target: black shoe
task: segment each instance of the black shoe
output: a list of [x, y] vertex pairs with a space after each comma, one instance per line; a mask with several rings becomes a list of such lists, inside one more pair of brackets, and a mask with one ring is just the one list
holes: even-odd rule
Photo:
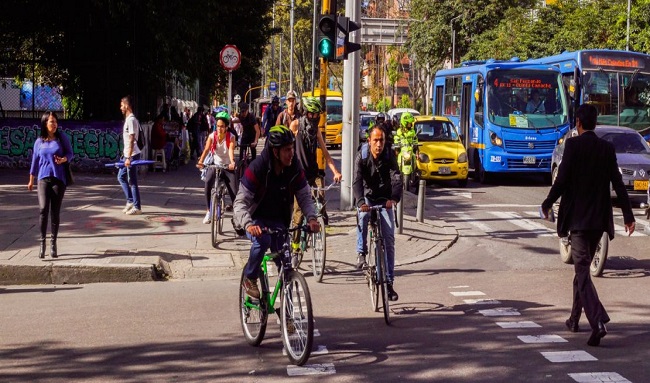
[[45, 239], [41, 239], [40, 242], [39, 257], [40, 259], [44, 259], [45, 257], [46, 245], [46, 241]]
[[599, 346], [600, 342], [601, 339], [607, 335], [607, 330], [604, 323], [600, 321], [599, 321], [597, 325], [597, 329], [593, 330], [591, 335], [587, 343], [590, 346]]
[[365, 259], [365, 255], [362, 253], [358, 253], [356, 268], [358, 270], [360, 270], [364, 268], [367, 264]]
[[392, 283], [388, 283], [387, 285], [388, 295], [388, 299], [391, 301], [397, 301], [399, 297], [398, 295], [393, 288], [393, 284]]
[[569, 330], [570, 331], [575, 333], [580, 331], [579, 329], [578, 322], [576, 321], [574, 321], [570, 318], [565, 321], [566, 326]]
[[50, 256], [53, 258], [58, 258], [57, 245], [56, 238], [52, 238], [51, 241]]

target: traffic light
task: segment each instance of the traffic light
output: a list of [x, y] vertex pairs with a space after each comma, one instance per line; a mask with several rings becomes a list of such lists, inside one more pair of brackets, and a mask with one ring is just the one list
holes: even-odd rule
[[339, 16], [337, 20], [338, 30], [337, 34], [336, 57], [337, 60], [346, 60], [349, 54], [361, 49], [361, 44], [350, 42], [349, 39], [350, 38], [349, 34], [360, 29], [360, 24], [350, 20], [348, 17], [343, 16]]
[[320, 36], [318, 46], [319, 55], [326, 61], [336, 61], [336, 49], [337, 27], [337, 16], [334, 14], [326, 14], [321, 16], [319, 23]]

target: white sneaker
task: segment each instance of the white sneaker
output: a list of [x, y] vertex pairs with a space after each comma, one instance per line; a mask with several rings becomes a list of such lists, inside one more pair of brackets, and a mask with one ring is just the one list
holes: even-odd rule
[[122, 209], [122, 211], [125, 215], [126, 214], [132, 209], [134, 205], [133, 203], [128, 203], [127, 201], [125, 208]]
[[141, 215], [142, 213], [142, 211], [141, 210], [134, 207], [125, 213], [128, 215]]
[[202, 224], [209, 224], [211, 223], [211, 219], [210, 212], [208, 211], [205, 216], [202, 222], [204, 223]]

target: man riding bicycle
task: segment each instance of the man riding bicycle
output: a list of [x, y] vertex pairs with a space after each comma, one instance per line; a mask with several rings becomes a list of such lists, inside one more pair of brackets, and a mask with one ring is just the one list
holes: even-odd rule
[[395, 251], [394, 222], [393, 208], [402, 197], [402, 179], [398, 168], [396, 156], [391, 148], [385, 145], [385, 134], [381, 128], [374, 126], [370, 131], [368, 141], [361, 149], [355, 158], [355, 175], [352, 185], [356, 204], [359, 210], [357, 233], [357, 269], [362, 269], [366, 264], [367, 243], [369, 215], [369, 206], [378, 205], [385, 205], [380, 215], [381, 229], [383, 236], [387, 265], [388, 293], [390, 301], [398, 301], [398, 295], [393, 288]]
[[[304, 115], [291, 123], [290, 129], [296, 137], [296, 158], [304, 170], [308, 184], [313, 187], [323, 187], [322, 179], [319, 175], [319, 169], [317, 161], [317, 147], [322, 150], [326, 162], [333, 174], [333, 178], [334, 182], [340, 182], [342, 176], [336, 167], [328, 151], [319, 126], [318, 125], [322, 108], [318, 99], [314, 97], [306, 97], [303, 99]], [[303, 217], [301, 210], [298, 204], [294, 204], [293, 225], [297, 226], [301, 224]], [[300, 247], [300, 232], [296, 231], [293, 238], [292, 249], [295, 253]]]
[[[202, 169], [207, 165], [221, 165], [228, 166], [228, 169], [224, 169], [220, 174], [221, 181], [225, 184], [231, 201], [235, 201], [235, 196], [237, 193], [237, 186], [235, 174], [235, 137], [227, 130], [230, 123], [230, 115], [226, 112], [220, 112], [214, 117], [217, 121], [217, 129], [209, 135], [202, 153], [196, 164], [197, 168]], [[216, 168], [208, 168], [205, 173], [205, 197], [207, 201], [208, 211], [203, 219], [203, 223], [210, 223], [210, 199], [212, 195], [212, 189], [217, 172]], [[211, 154], [211, 163], [204, 163], [208, 153]]]
[[244, 173], [234, 205], [234, 221], [236, 230], [240, 231], [244, 229], [252, 244], [245, 270], [244, 288], [249, 296], [256, 298], [261, 297], [257, 282], [262, 259], [267, 250], [276, 251], [282, 249], [282, 238], [274, 238], [269, 234], [263, 232], [263, 228], [286, 228], [290, 225], [293, 206], [295, 198], [302, 211], [308, 218], [308, 223], [312, 232], [316, 232], [320, 230], [305, 173], [295, 157], [294, 134], [284, 125], [276, 125], [269, 130], [268, 144], [257, 159], [253, 160]]

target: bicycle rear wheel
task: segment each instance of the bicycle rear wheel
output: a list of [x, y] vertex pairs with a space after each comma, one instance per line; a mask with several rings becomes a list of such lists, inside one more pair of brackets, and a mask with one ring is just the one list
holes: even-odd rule
[[313, 341], [313, 335], [314, 327], [311, 300], [308, 287], [303, 275], [297, 271], [293, 270], [286, 279], [281, 300], [282, 320], [282, 335], [283, 341], [289, 360], [294, 364], [299, 366], [304, 364], [308, 359], [311, 353]]
[[389, 300], [387, 288], [388, 282], [386, 276], [386, 260], [384, 252], [383, 244], [379, 243], [376, 247], [375, 251], [377, 259], [377, 273], [379, 282], [380, 282], [378, 287], [381, 289], [382, 302], [383, 308], [384, 319], [387, 325], [390, 325], [390, 313]]
[[313, 274], [317, 282], [321, 282], [324, 274], [326, 257], [326, 243], [325, 226], [323, 218], [319, 216], [318, 220], [320, 227], [320, 231], [316, 233], [311, 234], [312, 240], [312, 264]]
[[210, 208], [211, 226], [211, 243], [214, 248], [217, 248], [219, 231], [218, 228], [219, 206], [219, 199], [215, 190], [211, 196]]
[[245, 277], [243, 270], [240, 281], [239, 303], [240, 313], [240, 319], [243, 332], [247, 342], [248, 343], [253, 346], [258, 346], [262, 341], [264, 337], [267, 325], [268, 313], [265, 299], [260, 299], [258, 303], [247, 295], [243, 286]]
[[370, 293], [371, 306], [374, 311], [378, 313], [379, 307], [379, 286], [377, 282], [377, 267], [375, 262], [376, 258], [374, 252], [374, 242], [371, 235], [371, 238], [368, 242], [368, 253], [367, 262], [368, 266], [366, 270], [366, 277]]

